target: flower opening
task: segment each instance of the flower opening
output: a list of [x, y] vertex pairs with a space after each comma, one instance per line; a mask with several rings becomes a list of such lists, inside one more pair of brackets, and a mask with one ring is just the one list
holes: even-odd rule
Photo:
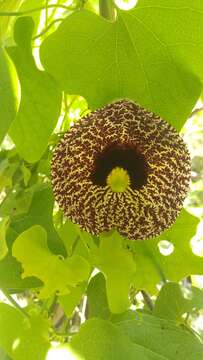
[[190, 158], [185, 144], [175, 129], [157, 115], [144, 109], [130, 101], [121, 100], [90, 113], [75, 124], [59, 143], [55, 150], [52, 162], [52, 181], [55, 197], [66, 216], [90, 233], [98, 235], [113, 228], [118, 230], [120, 234], [130, 239], [146, 239], [158, 235], [173, 223], [181, 210], [189, 186], [190, 176]]
[[147, 165], [145, 159], [143, 155], [137, 152], [135, 148], [129, 145], [121, 144], [115, 144], [107, 145], [100, 154], [100, 151], [95, 158], [95, 160], [91, 177], [93, 184], [102, 186], [106, 186], [106, 180], [109, 175], [113, 169], [117, 168], [122, 168], [127, 172], [129, 176], [129, 180], [133, 189], [138, 189], [143, 186], [146, 182], [147, 174]]

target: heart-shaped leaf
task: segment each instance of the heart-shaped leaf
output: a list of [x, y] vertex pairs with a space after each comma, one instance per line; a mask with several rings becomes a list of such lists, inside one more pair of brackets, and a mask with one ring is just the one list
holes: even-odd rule
[[42, 64], [47, 71], [55, 77], [63, 90], [70, 94], [79, 94], [84, 96], [88, 101], [90, 108], [94, 109], [119, 98], [128, 98], [134, 100], [143, 106], [161, 115], [178, 129], [180, 129], [199, 96], [201, 91], [201, 83], [203, 72], [203, 48], [201, 40], [203, 36], [203, 4], [198, 0], [187, 0], [187, 7], [182, 0], [170, 0], [167, 4], [162, 0], [140, 0], [135, 8], [130, 11], [118, 11], [116, 22], [111, 22], [88, 11], [75, 12], [66, 18], [55, 32], [48, 37], [42, 44], [40, 52]]

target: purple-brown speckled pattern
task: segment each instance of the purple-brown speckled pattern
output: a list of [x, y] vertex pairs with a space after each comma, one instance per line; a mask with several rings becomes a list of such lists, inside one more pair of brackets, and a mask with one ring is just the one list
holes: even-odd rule
[[[120, 234], [132, 240], [150, 238], [159, 234], [173, 223], [179, 213], [188, 190], [190, 178], [190, 157], [185, 144], [175, 129], [158, 116], [127, 100], [121, 100], [90, 113], [75, 124], [59, 143], [55, 150], [52, 162], [52, 181], [54, 194], [59, 205], [63, 210], [66, 216], [79, 225], [85, 230], [96, 235], [113, 228], [118, 230]], [[147, 167], [147, 176], [146, 183], [139, 189], [128, 188], [125, 192], [121, 193], [112, 192], [109, 187], [94, 185], [91, 178], [95, 165], [95, 159], [111, 144], [116, 144], [133, 147], [144, 156]]]

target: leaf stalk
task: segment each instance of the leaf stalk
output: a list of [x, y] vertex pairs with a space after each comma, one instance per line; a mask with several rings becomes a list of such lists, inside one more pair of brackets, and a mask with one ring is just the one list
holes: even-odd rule
[[111, 21], [115, 21], [116, 14], [115, 9], [115, 8], [114, 4], [112, 0], [99, 0], [99, 11], [100, 15], [106, 19]]

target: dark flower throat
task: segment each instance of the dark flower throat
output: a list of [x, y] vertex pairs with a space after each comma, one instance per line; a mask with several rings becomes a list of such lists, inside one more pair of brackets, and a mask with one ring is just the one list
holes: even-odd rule
[[116, 167], [124, 168], [128, 173], [130, 177], [131, 187], [133, 189], [138, 189], [145, 185], [147, 178], [147, 164], [145, 159], [143, 155], [137, 152], [133, 147], [121, 145], [116, 145], [114, 144], [106, 149], [97, 157], [92, 175], [92, 180], [93, 184], [101, 186], [106, 186], [106, 180], [111, 171]]

